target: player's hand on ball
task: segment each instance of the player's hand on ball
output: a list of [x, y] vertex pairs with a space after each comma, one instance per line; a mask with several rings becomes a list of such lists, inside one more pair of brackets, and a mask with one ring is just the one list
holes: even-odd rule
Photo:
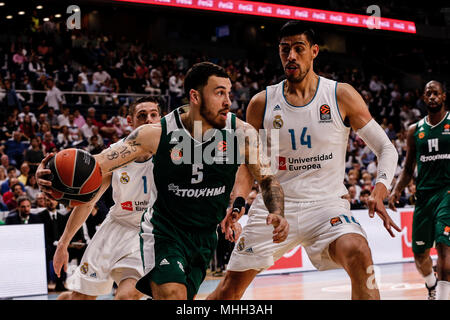
[[50, 160], [56, 154], [52, 153], [49, 153], [41, 162], [38, 167], [35, 175], [36, 175], [37, 184], [38, 184], [40, 190], [45, 193], [49, 196], [51, 197], [52, 187], [51, 189], [52, 184], [50, 180], [47, 180], [43, 178], [51, 175], [51, 170], [47, 168], [47, 165]]
[[287, 221], [283, 216], [276, 214], [274, 214], [270, 213], [267, 217], [266, 221], [267, 225], [272, 224], [274, 228], [273, 233], [273, 241], [274, 243], [278, 243], [283, 242], [287, 238], [289, 231], [289, 225]]

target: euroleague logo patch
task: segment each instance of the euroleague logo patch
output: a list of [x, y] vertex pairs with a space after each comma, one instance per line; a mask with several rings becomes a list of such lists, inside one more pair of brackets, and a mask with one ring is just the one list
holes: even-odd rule
[[331, 116], [331, 110], [329, 105], [325, 104], [324, 104], [319, 107], [320, 114], [319, 112], [320, 118], [320, 122], [330, 122], [332, 121]]
[[442, 133], [443, 134], [450, 134], [450, 124], [446, 124], [444, 125], [444, 129]]
[[180, 161], [182, 159], [183, 155], [182, 150], [179, 149], [174, 147], [170, 152], [170, 156], [173, 161]]

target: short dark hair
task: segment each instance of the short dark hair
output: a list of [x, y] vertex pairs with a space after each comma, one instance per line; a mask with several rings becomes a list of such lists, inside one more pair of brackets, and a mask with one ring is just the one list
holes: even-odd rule
[[367, 189], [363, 189], [362, 191], [361, 189], [360, 196], [369, 195], [372, 193], [368, 190]]
[[18, 186], [21, 188], [19, 189], [22, 189], [22, 185], [18, 182], [16, 183], [15, 183], [10, 187], [8, 187], [12, 190], [10, 191], [14, 191], [14, 188]]
[[31, 205], [31, 200], [28, 196], [24, 195], [25, 196], [19, 196], [17, 199], [17, 205], [20, 206], [23, 201], [29, 201]]
[[317, 43], [316, 35], [313, 29], [310, 28], [306, 26], [303, 22], [299, 21], [291, 20], [293, 21], [289, 21], [283, 25], [279, 32], [279, 36], [278, 38], [279, 42], [283, 37], [305, 34], [306, 37], [311, 46]]
[[161, 114], [161, 111], [164, 103], [162, 99], [160, 97], [156, 96], [144, 96], [146, 97], [142, 97], [136, 100], [129, 106], [128, 111], [128, 115], [133, 116], [134, 113], [137, 106], [138, 105], [142, 103], [149, 102], [151, 102], [157, 104], [158, 108], [158, 113]]
[[194, 65], [189, 69], [186, 75], [184, 82], [184, 87], [186, 95], [189, 95], [190, 89], [199, 90], [207, 84], [209, 77], [214, 76], [231, 79], [224, 68], [220, 66], [210, 62], [204, 61], [206, 62], [201, 62]]

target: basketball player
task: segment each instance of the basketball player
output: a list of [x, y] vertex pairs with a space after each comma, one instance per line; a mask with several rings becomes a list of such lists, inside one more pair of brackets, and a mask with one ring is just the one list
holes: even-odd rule
[[[372, 118], [362, 98], [350, 84], [340, 83], [318, 76], [313, 69], [313, 62], [319, 51], [312, 30], [305, 29], [300, 22], [290, 21], [281, 28], [279, 39], [279, 54], [287, 79], [253, 96], [248, 106], [247, 121], [257, 129], [262, 128], [279, 131], [279, 169], [276, 175], [285, 193], [285, 216], [290, 226], [290, 233], [284, 243], [272, 243], [260, 222], [267, 213], [258, 194], [250, 209], [248, 222], [244, 228], [230, 259], [225, 277], [208, 299], [240, 299], [248, 286], [257, 274], [271, 266], [289, 250], [300, 244], [304, 247], [314, 266], [319, 270], [324, 270], [343, 267], [350, 277], [352, 286], [352, 299], [379, 299], [379, 291], [374, 281], [373, 263], [365, 232], [351, 213], [349, 202], [341, 198], [348, 192], [344, 185], [345, 156], [350, 130], [354, 129], [379, 158], [377, 181], [369, 201], [369, 214], [372, 218], [375, 212], [381, 217], [388, 232], [394, 237], [392, 228], [401, 231], [390, 218], [383, 205], [383, 200], [387, 195], [398, 158], [396, 150], [382, 129]], [[250, 191], [252, 183], [245, 166], [241, 166], [237, 175], [234, 194], [246, 195]]]
[[202, 62], [194, 65], [186, 74], [184, 86], [190, 105], [179, 107], [164, 117], [158, 125], [145, 125], [136, 129], [123, 141], [95, 156], [103, 173], [112, 172], [143, 155], [152, 154], [154, 165], [154, 181], [151, 206], [143, 215], [141, 223], [141, 247], [145, 276], [138, 281], [136, 289], [156, 299], [194, 299], [203, 280], [217, 244], [216, 226], [223, 220], [230, 197], [240, 159], [244, 158], [250, 174], [259, 182], [263, 199], [268, 211], [265, 222], [269, 232], [272, 224], [272, 242], [283, 242], [290, 228], [284, 216], [284, 201], [282, 189], [262, 160], [257, 131], [250, 125], [238, 119], [229, 111], [231, 104], [229, 96], [232, 84], [224, 68], [208, 62]]
[[[139, 225], [142, 214], [149, 204], [150, 198], [150, 192], [153, 180], [153, 165], [150, 154], [140, 156], [134, 161], [114, 172], [103, 174], [102, 184], [99, 192], [91, 202], [75, 207], [69, 218], [63, 234], [60, 239], [53, 259], [54, 269], [58, 277], [62, 267], [67, 271], [69, 254], [68, 247], [73, 237], [89, 216], [98, 200], [110, 185], [112, 186], [114, 205], [110, 208], [109, 213], [87, 247], [79, 266], [73, 275], [67, 279], [66, 286], [73, 291], [62, 293], [57, 299], [62, 300], [95, 300], [97, 296], [111, 293], [114, 281], [118, 286], [115, 296], [116, 300], [136, 300], [142, 298], [142, 294], [135, 289], [136, 282], [143, 274], [139, 243]], [[160, 122], [161, 107], [159, 100], [153, 97], [145, 97], [138, 100], [130, 106], [127, 118], [128, 124], [134, 129], [144, 124]], [[39, 176], [48, 172], [38, 172]], [[43, 164], [49, 159], [51, 157], [47, 157]]]
[[[431, 81], [426, 84], [424, 91], [424, 100], [427, 106], [428, 115], [409, 127], [407, 135], [407, 152], [404, 166], [397, 183], [389, 198], [389, 206], [392, 210], [396, 210], [395, 205], [398, 201], [404, 189], [413, 177], [417, 163], [416, 195], [416, 202], [414, 211], [412, 231], [412, 248], [417, 269], [424, 278], [429, 300], [448, 300], [450, 293], [450, 164], [449, 160], [450, 154], [450, 114], [445, 108], [446, 94], [441, 83], [437, 81]], [[436, 242], [437, 256], [437, 280], [433, 271], [430, 249], [434, 246]]]

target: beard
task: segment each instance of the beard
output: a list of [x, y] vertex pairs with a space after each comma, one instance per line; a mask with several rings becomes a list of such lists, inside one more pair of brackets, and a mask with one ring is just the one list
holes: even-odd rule
[[433, 106], [431, 106], [428, 104], [427, 103], [426, 107], [429, 113], [435, 114], [441, 111], [443, 106], [443, 104], [437, 104]]
[[308, 73], [310, 69], [311, 68], [307, 68], [304, 73], [299, 65], [299, 75], [297, 76], [291, 75], [293, 74], [288, 74], [285, 72], [286, 77], [289, 82], [294, 83], [298, 83], [302, 82], [304, 78], [305, 78]]
[[201, 99], [200, 111], [200, 115], [205, 119], [205, 121], [215, 129], [222, 129], [225, 127], [226, 123], [224, 123], [218, 119], [217, 115], [214, 115], [207, 107], [205, 103], [205, 100], [202, 93], [200, 93]]

